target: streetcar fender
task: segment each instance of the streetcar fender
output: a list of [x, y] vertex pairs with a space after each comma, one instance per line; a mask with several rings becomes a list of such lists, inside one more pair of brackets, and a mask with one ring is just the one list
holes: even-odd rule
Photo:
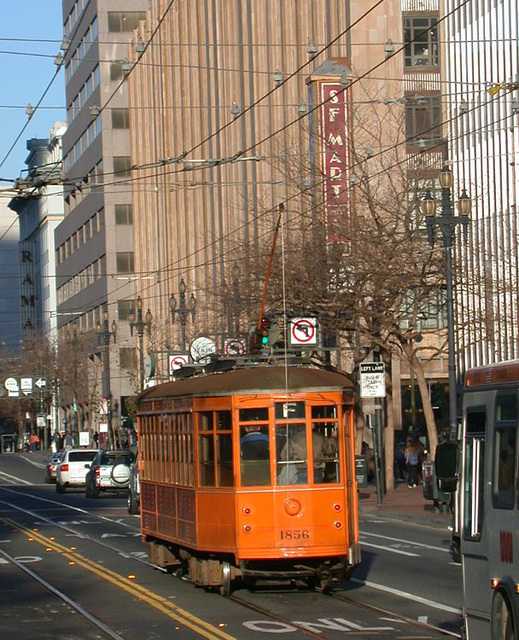
[[360, 545], [357, 541], [349, 547], [348, 552], [348, 561], [349, 565], [354, 566], [360, 564], [361, 560], [361, 550]]

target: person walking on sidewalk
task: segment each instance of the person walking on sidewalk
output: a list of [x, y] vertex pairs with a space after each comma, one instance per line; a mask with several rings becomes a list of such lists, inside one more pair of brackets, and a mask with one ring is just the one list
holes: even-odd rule
[[405, 455], [407, 470], [407, 482], [409, 488], [416, 488], [417, 484], [419, 457], [418, 449], [413, 439], [409, 437], [407, 440], [405, 451]]

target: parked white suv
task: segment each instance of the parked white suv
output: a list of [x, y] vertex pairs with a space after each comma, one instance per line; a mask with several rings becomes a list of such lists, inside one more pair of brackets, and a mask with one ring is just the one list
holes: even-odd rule
[[56, 492], [60, 493], [64, 493], [66, 488], [85, 487], [85, 475], [89, 469], [91, 464], [97, 453], [97, 449], [72, 449], [65, 452], [63, 458], [56, 471]]
[[91, 464], [87, 472], [85, 480], [85, 494], [87, 498], [99, 498], [100, 492], [108, 491], [127, 492], [130, 478], [130, 466], [135, 459], [134, 453], [129, 450], [115, 450], [109, 451], [99, 450]]

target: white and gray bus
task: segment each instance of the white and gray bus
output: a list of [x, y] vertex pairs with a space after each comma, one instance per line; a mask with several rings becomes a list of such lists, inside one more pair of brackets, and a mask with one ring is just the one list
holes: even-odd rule
[[446, 491], [458, 491], [460, 548], [463, 570], [465, 630], [468, 640], [519, 640], [519, 481], [518, 476], [519, 360], [472, 369], [467, 372], [463, 397], [463, 414], [461, 446], [455, 443], [444, 443], [438, 446], [436, 457], [436, 471], [439, 489]]

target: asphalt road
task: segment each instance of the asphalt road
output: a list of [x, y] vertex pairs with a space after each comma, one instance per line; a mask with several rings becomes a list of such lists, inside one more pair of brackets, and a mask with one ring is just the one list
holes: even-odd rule
[[[418, 638], [442, 637], [429, 630], [418, 631], [403, 618], [426, 622], [458, 636], [461, 623], [461, 568], [451, 563], [448, 531], [369, 517], [361, 522], [363, 562], [351, 581], [340, 586], [335, 593], [337, 598], [284, 586], [261, 586], [253, 592], [241, 587], [234, 592], [237, 600], [222, 598], [149, 566], [139, 532], [139, 517], [127, 514], [125, 495], [103, 495], [99, 500], [87, 500], [82, 491], [67, 491], [64, 495], [56, 493], [53, 486], [43, 484], [42, 454], [0, 455], [0, 593], [3, 614], [0, 618], [0, 637], [20, 640], [113, 637], [127, 640], [177, 637], [238, 638], [265, 637], [281, 633], [292, 638], [304, 637], [337, 638], [345, 637]], [[69, 602], [59, 599], [42, 580], [67, 597]], [[372, 611], [362, 605], [380, 607]], [[86, 611], [92, 620], [82, 617]]]

